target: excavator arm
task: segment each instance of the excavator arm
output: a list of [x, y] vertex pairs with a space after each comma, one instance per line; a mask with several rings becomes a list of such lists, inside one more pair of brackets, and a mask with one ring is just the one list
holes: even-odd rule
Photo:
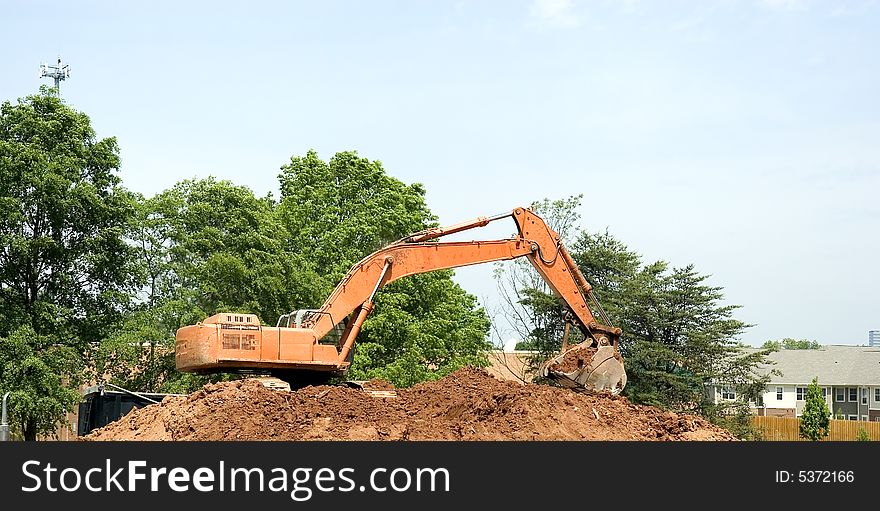
[[[285, 353], [305, 360], [286, 360], [293, 369], [344, 372], [350, 364], [350, 354], [364, 320], [373, 309], [375, 295], [380, 288], [402, 277], [439, 270], [526, 257], [568, 309], [571, 323], [579, 328], [585, 340], [544, 364], [540, 373], [576, 388], [598, 388], [619, 392], [627, 381], [617, 346], [621, 330], [596, 320], [590, 306], [591, 302], [600, 315], [604, 314], [588, 283], [561, 242], [560, 237], [537, 215], [527, 208], [516, 208], [512, 212], [492, 217], [481, 217], [472, 221], [441, 228], [433, 228], [408, 236], [369, 255], [352, 267], [320, 308], [297, 316], [291, 329], [289, 321], [295, 314], [287, 315], [287, 326], [278, 325], [278, 347], [265, 349], [267, 340], [271, 343], [277, 334], [268, 327], [261, 327], [261, 350], [268, 358], [261, 361], [266, 368], [275, 369], [285, 364]], [[445, 236], [485, 226], [491, 222], [512, 217], [518, 228], [517, 237], [500, 240], [456, 242], [438, 241]], [[178, 368], [182, 370], [200, 370], [199, 361], [187, 356], [193, 346], [180, 346], [198, 332], [186, 327], [178, 332]], [[319, 342], [347, 319], [338, 344], [339, 350], [335, 357]], [[210, 369], [227, 370], [236, 366], [236, 360], [213, 360]], [[311, 352], [311, 360], [304, 359], [305, 350], [293, 348], [306, 342], [320, 348]], [[258, 368], [249, 361], [239, 361], [239, 367]], [[242, 315], [220, 314], [219, 323], [223, 325], [223, 316], [242, 319]]]

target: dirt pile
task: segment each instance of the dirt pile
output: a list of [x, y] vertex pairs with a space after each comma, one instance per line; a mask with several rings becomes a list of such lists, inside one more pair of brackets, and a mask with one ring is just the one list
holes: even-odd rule
[[656, 408], [631, 404], [625, 398], [608, 394], [581, 394], [565, 389], [533, 384], [525, 385], [497, 380], [482, 370], [465, 368], [439, 380], [396, 391], [397, 398], [374, 397], [362, 390], [332, 386], [307, 387], [294, 392], [272, 391], [253, 379], [208, 385], [187, 397], [166, 397], [161, 403], [133, 411], [118, 421], [94, 432], [85, 439], [92, 440], [732, 440], [732, 436], [701, 418], [661, 411]]

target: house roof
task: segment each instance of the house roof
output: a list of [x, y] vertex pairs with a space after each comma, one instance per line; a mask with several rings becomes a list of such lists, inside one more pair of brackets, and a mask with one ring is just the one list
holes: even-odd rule
[[809, 384], [815, 376], [820, 385], [880, 385], [880, 347], [831, 345], [823, 346], [819, 349], [800, 349], [788, 350], [784, 349], [771, 353], [768, 358], [776, 364], [760, 367], [765, 374], [774, 369], [780, 371], [782, 376], [770, 374], [770, 383], [781, 384]]

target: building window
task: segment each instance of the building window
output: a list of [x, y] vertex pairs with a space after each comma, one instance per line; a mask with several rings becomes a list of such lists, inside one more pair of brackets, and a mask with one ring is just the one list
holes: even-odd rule
[[796, 398], [798, 401], [802, 401], [805, 399], [806, 389], [805, 387], [797, 387], [796, 390]]
[[729, 388], [722, 388], [721, 395], [722, 399], [725, 400], [734, 400], [736, 399], [736, 395], [734, 390]]
[[859, 420], [857, 415], [849, 415], [848, 418], [848, 420], [855, 421]]
[[868, 421], [868, 416], [864, 415], [862, 415], [861, 418], [862, 421]]
[[867, 405], [868, 403], [868, 389], [866, 388], [862, 388], [861, 391], [861, 404], [863, 405]]
[[783, 387], [776, 387], [776, 399], [781, 401], [783, 398]]
[[826, 398], [828, 394], [828, 388], [824, 387], [822, 387], [822, 394], [823, 398]]
[[851, 402], [856, 402], [858, 399], [858, 389], [856, 388], [848, 388], [849, 398], [848, 400]]
[[844, 393], [844, 389], [841, 387], [839, 387], [835, 389], [835, 401], [842, 402], [845, 400]]
[[880, 387], [874, 389], [874, 401], [880, 403]]

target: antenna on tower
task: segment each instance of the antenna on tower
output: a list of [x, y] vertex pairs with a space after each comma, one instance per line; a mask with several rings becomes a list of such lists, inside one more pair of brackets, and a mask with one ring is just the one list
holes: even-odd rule
[[38, 77], [40, 78], [49, 77], [54, 79], [54, 86], [60, 97], [60, 82], [64, 80], [70, 76], [70, 65], [62, 63], [62, 58], [59, 56], [57, 60], [57, 65], [53, 66], [42, 63], [40, 65], [39, 73]]

